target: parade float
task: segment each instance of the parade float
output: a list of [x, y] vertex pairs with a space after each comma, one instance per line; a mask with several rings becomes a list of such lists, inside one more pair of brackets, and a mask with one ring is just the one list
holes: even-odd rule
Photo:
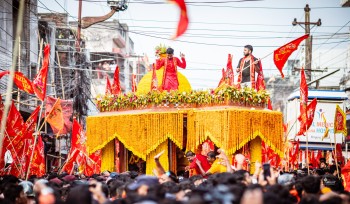
[[[281, 157], [283, 157], [283, 117], [281, 112], [273, 111], [266, 109], [269, 98], [269, 94], [264, 90], [257, 91], [251, 88], [239, 88], [225, 84], [216, 89], [206, 90], [192, 90], [190, 84], [184, 75], [178, 72], [179, 89], [175, 91], [162, 91], [152, 88], [156, 75], [158, 84], [162, 84], [163, 68], [156, 71], [151, 71], [142, 78], [137, 87], [137, 92], [121, 94], [108, 94], [98, 97], [96, 103], [101, 113], [87, 118], [87, 145], [90, 153], [102, 148], [102, 163], [101, 170], [120, 171], [132, 170], [130, 165], [136, 165], [140, 168], [144, 168], [146, 174], [151, 174], [155, 166], [153, 158], [158, 153], [165, 150], [165, 154], [161, 157], [160, 161], [165, 168], [174, 172], [180, 171], [179, 166], [183, 165], [184, 152], [190, 150], [196, 152], [202, 150], [201, 145], [208, 140], [218, 148], [224, 149], [227, 155], [232, 155], [238, 152], [249, 151], [252, 171], [254, 167], [253, 163], [262, 159], [262, 141]], [[164, 57], [164, 50], [156, 49], [160, 58]]]

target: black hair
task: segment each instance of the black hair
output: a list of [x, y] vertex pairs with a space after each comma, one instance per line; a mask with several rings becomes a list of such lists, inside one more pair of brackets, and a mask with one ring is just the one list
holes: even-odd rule
[[191, 156], [195, 156], [195, 154], [191, 151], [187, 151], [185, 155], [186, 157]]
[[245, 45], [244, 48], [246, 48], [250, 50], [252, 53], [253, 51], [253, 46], [249, 45]]
[[215, 158], [216, 157], [216, 153], [213, 151], [211, 151], [207, 153], [207, 156], [211, 158]]
[[174, 49], [172, 48], [168, 48], [166, 51], [167, 54], [174, 54]]
[[319, 177], [313, 176], [307, 176], [302, 179], [302, 184], [301, 182], [304, 191], [307, 193], [311, 194], [315, 194], [319, 193], [320, 189], [320, 182], [321, 182]]

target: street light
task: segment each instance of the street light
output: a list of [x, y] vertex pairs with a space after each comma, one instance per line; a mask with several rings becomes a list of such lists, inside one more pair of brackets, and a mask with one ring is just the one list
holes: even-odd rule
[[127, 0], [107, 0], [107, 3], [111, 9], [111, 11], [107, 14], [103, 16], [91, 17], [83, 17], [81, 20], [81, 28], [83, 28], [84, 29], [89, 27], [94, 24], [105, 21], [106, 20], [113, 16], [115, 12], [121, 11], [125, 11], [127, 8]]

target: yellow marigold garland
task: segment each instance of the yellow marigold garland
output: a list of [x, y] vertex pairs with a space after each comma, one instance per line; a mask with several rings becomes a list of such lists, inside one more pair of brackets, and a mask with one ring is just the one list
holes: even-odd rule
[[154, 169], [156, 169], [156, 165], [154, 160], [154, 156], [155, 156], [159, 153], [164, 150], [164, 154], [160, 157], [160, 162], [162, 165], [165, 171], [167, 171], [169, 167], [168, 148], [168, 140], [166, 140], [160, 144], [157, 148], [149, 153], [146, 158], [146, 174], [149, 175], [154, 175], [153, 172]]
[[114, 162], [115, 157], [114, 150], [115, 152], [114, 145], [114, 140], [112, 140], [103, 148], [102, 152], [102, 156], [101, 161], [102, 159], [101, 166], [101, 171], [107, 170], [112, 172], [115, 171], [115, 167]]
[[250, 173], [253, 174], [255, 170], [255, 165], [256, 161], [261, 162], [262, 156], [262, 150], [261, 141], [260, 137], [256, 137], [256, 138], [250, 141], [250, 151], [251, 155], [250, 164]]
[[172, 111], [174, 112], [153, 113], [131, 114], [122, 114], [108, 115], [92, 116], [87, 118], [87, 145], [90, 152], [94, 152], [95, 150], [103, 148], [108, 142], [116, 138], [128, 149], [134, 153], [137, 156], [145, 160], [147, 155], [158, 147], [158, 146], [169, 138], [179, 147], [182, 148], [183, 142], [183, 113], [179, 111]]
[[232, 154], [237, 150], [243, 147], [244, 145], [258, 136], [272, 148], [277, 153], [283, 158], [283, 142], [282, 138], [283, 134], [282, 121], [282, 113], [269, 111], [240, 109], [234, 108], [224, 110], [200, 110], [190, 111], [188, 115], [188, 121], [187, 128], [188, 126], [187, 149], [194, 151], [198, 145], [205, 141], [208, 138], [212, 140], [214, 144], [226, 150], [227, 154]]

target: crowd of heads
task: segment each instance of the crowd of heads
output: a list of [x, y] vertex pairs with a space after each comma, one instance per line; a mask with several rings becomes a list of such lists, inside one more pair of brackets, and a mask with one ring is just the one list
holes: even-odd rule
[[[303, 169], [286, 172], [270, 167], [269, 174], [266, 173], [267, 169], [259, 163], [255, 163], [256, 171], [251, 174], [247, 171], [242, 169], [237, 169], [232, 172], [213, 173], [207, 176], [195, 175], [188, 178], [180, 177], [169, 170], [158, 176], [140, 175], [135, 171], [120, 173], [106, 171], [87, 177], [83, 175], [73, 175], [52, 173], [42, 178], [32, 176], [26, 181], [10, 175], [2, 176], [0, 182], [0, 203], [38, 203], [42, 204], [63, 203], [75, 204], [106, 203], [141, 203], [150, 204], [155, 203], [226, 204], [232, 203], [243, 204], [261, 204], [265, 203], [284, 204], [306, 203], [315, 204], [350, 203], [350, 193], [344, 190], [344, 182], [336, 171], [331, 171], [325, 165], [315, 169]], [[192, 152], [188, 152], [184, 156], [192, 163], [197, 156]], [[208, 161], [216, 159], [216, 153], [208, 152], [207, 157]]]

